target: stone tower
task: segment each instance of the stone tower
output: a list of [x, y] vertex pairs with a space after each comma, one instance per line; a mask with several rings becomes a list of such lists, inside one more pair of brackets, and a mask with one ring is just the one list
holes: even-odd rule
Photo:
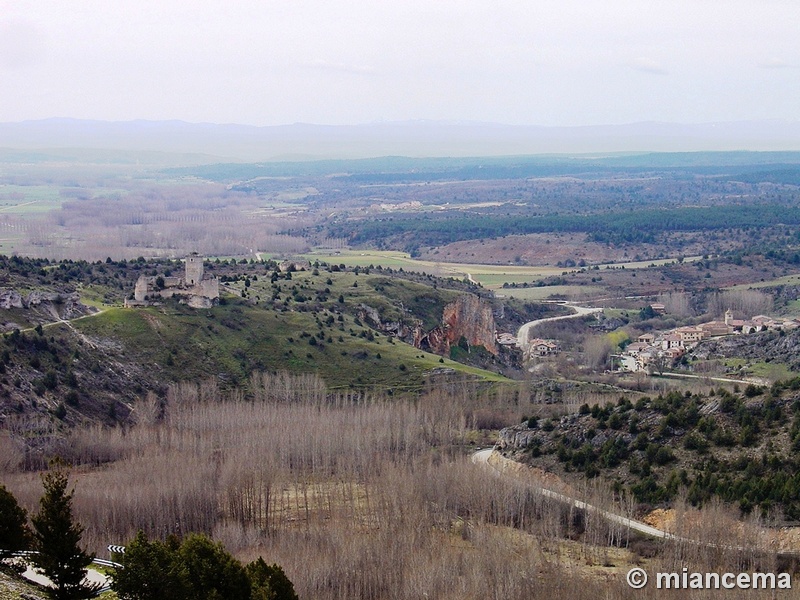
[[203, 278], [203, 257], [195, 252], [185, 258], [185, 282], [187, 286], [193, 286], [199, 284]]
[[135, 286], [134, 295], [134, 299], [137, 301], [144, 301], [148, 293], [148, 278], [143, 275], [138, 278]]

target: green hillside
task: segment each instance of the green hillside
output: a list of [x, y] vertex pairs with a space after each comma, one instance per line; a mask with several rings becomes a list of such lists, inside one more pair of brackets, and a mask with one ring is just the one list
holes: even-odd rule
[[[418, 391], [429, 377], [465, 376], [490, 381], [504, 380], [503, 376], [419, 350], [403, 340], [411, 341], [415, 326], [426, 330], [440, 324], [444, 306], [469, 289], [464, 283], [421, 275], [319, 264], [306, 270], [282, 272], [274, 261], [206, 261], [206, 271], [220, 278], [223, 293], [219, 305], [198, 310], [171, 299], [143, 308], [122, 308], [138, 276], [180, 272], [179, 261], [83, 262], [53, 263], [37, 260], [0, 257], [8, 271], [0, 277], [0, 291], [10, 303], [21, 296], [25, 305], [0, 309], [0, 324], [6, 331], [0, 338], [0, 420], [46, 416], [46, 420], [30, 426], [31, 436], [40, 436], [47, 423], [75, 423], [86, 419], [109, 423], [124, 420], [135, 402], [151, 391], [162, 398], [171, 382], [217, 379], [221, 386], [245, 386], [253, 371], [317, 373], [331, 390], [379, 388], [393, 394]], [[404, 335], [390, 335], [384, 326], [393, 327]]]
[[166, 380], [199, 379], [215, 375], [232, 384], [242, 383], [252, 371], [262, 370], [318, 373], [331, 387], [377, 386], [402, 390], [419, 389], [426, 373], [443, 367], [486, 377], [492, 374], [447, 360], [440, 364], [439, 356], [424, 352], [357, 323], [355, 318], [346, 314], [340, 316], [326, 309], [316, 312], [296, 312], [272, 310], [252, 305], [241, 299], [231, 299], [223, 306], [198, 310], [175, 304], [135, 310], [116, 308], [90, 319], [82, 320], [74, 325], [80, 333], [100, 345], [118, 343], [118, 350], [108, 350], [109, 358], [126, 359], [163, 374]]

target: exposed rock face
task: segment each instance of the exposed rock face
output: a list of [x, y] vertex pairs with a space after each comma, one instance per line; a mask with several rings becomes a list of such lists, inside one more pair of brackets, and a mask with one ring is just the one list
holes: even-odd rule
[[451, 345], [458, 342], [461, 336], [465, 337], [470, 345], [481, 345], [494, 355], [499, 352], [496, 346], [496, 327], [491, 305], [475, 295], [466, 295], [460, 297], [453, 303], [447, 305], [444, 310], [443, 319], [446, 335]]
[[12, 289], [4, 289], [0, 289], [0, 309], [23, 308], [23, 303], [21, 295], [16, 291]]
[[764, 332], [755, 334], [728, 336], [716, 339], [706, 340], [699, 344], [691, 353], [695, 357], [704, 360], [709, 360], [728, 357], [738, 357], [756, 361], [762, 361], [787, 364], [792, 371], [800, 371], [800, 328], [783, 333], [777, 332]]
[[358, 308], [358, 316], [361, 320], [366, 322], [376, 329], [385, 333], [396, 337], [408, 343], [416, 345], [417, 333], [420, 329], [419, 320], [412, 318], [407, 319], [413, 324], [409, 325], [407, 322], [399, 321], [382, 321], [380, 313], [376, 308], [361, 303]]
[[[633, 434], [611, 430], [601, 431], [595, 431], [589, 417], [574, 414], [562, 416], [556, 426], [557, 432], [568, 433], [571, 437], [591, 446], [596, 449], [600, 448], [610, 439], [621, 439], [627, 444], [631, 444], [635, 438]], [[543, 449], [554, 450], [558, 444], [558, 437], [552, 433], [539, 428], [531, 429], [524, 423], [502, 429], [499, 434], [498, 447], [503, 450], [521, 451], [533, 446], [538, 446]], [[649, 421], [653, 417], [646, 417], [645, 420]]]
[[386, 325], [382, 322], [379, 310], [363, 303], [358, 306], [359, 318], [370, 323], [377, 328], [383, 330]]
[[471, 346], [482, 346], [492, 354], [497, 355], [498, 351], [496, 343], [496, 327], [492, 307], [486, 302], [477, 296], [469, 294], [458, 298], [453, 302], [445, 306], [443, 313], [442, 325], [415, 339], [415, 345], [420, 348], [428, 349], [439, 354], [447, 354], [452, 346], [458, 343], [463, 336]]
[[415, 331], [414, 342], [414, 346], [418, 348], [443, 355], [449, 352], [450, 345], [445, 336], [443, 327], [439, 326], [425, 333], [421, 327]]
[[496, 326], [491, 305], [474, 294], [465, 294], [443, 308], [442, 324], [428, 331], [424, 331], [421, 320], [412, 319], [412, 323], [397, 321], [382, 321], [380, 313], [376, 308], [361, 304], [358, 309], [358, 316], [375, 328], [388, 334], [393, 335], [421, 349], [444, 355], [449, 353], [451, 346], [456, 345], [463, 336], [471, 346], [482, 346], [489, 352], [497, 356], [498, 350], [496, 343]]
[[517, 426], [501, 429], [499, 436], [498, 445], [500, 449], [523, 450], [533, 443], [540, 435], [538, 431], [525, 428], [521, 426]]
[[279, 270], [282, 272], [287, 272], [309, 270], [310, 268], [310, 262], [303, 260], [283, 260], [279, 265]]
[[[28, 310], [26, 320], [33, 323], [45, 323], [65, 319], [70, 319], [89, 314], [97, 310], [81, 303], [79, 294], [75, 292], [69, 293], [33, 291], [24, 297], [14, 289], [0, 289], [0, 309], [7, 310], [14, 308]], [[13, 322], [0, 322], [0, 330], [11, 330], [20, 326]]]

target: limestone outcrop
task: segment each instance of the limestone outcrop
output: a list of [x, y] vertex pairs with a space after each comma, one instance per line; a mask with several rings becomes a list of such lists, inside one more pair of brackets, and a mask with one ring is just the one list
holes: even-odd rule
[[[24, 296], [14, 289], [0, 288], [0, 310], [21, 309], [25, 311], [25, 320], [31, 323], [48, 323], [60, 320], [67, 320], [90, 314], [97, 310], [81, 303], [79, 294], [75, 292], [55, 292], [33, 291]], [[9, 321], [0, 323], [0, 331], [6, 331], [22, 327], [17, 323]]]
[[2, 288], [4, 289], [0, 289], [0, 309], [7, 310], [13, 308], [23, 308], [23, 303], [22, 296], [15, 290]]
[[408, 319], [384, 321], [378, 309], [364, 304], [359, 305], [357, 314], [359, 318], [378, 330], [396, 337], [421, 349], [443, 355], [448, 355], [451, 347], [457, 345], [463, 336], [470, 346], [481, 346], [494, 355], [499, 355], [496, 339], [496, 327], [492, 306], [484, 300], [473, 294], [466, 294], [444, 306], [440, 325], [426, 331], [421, 320], [410, 315]]
[[398, 338], [408, 343], [416, 344], [417, 335], [421, 328], [419, 320], [414, 318], [406, 319], [406, 321], [398, 320], [384, 321], [381, 316], [379, 310], [366, 304], [360, 304], [358, 307], [358, 317], [372, 327], [387, 334]]
[[462, 337], [467, 341], [470, 346], [482, 346], [490, 353], [497, 355], [498, 351], [496, 340], [496, 326], [491, 305], [474, 294], [465, 294], [444, 307], [441, 326], [419, 336], [415, 341], [415, 346], [441, 354], [448, 354], [451, 347], [459, 343]]

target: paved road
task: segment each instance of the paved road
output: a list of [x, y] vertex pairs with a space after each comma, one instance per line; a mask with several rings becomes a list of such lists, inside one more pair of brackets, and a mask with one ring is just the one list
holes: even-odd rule
[[[707, 542], [703, 542], [680, 536], [658, 529], [647, 524], [600, 508], [585, 502], [546, 488], [534, 483], [529, 484], [545, 497], [553, 499], [586, 511], [593, 511], [612, 523], [616, 523], [631, 530], [659, 539], [678, 541], [713, 548], [740, 551], [747, 551], [764, 552], [764, 548], [747, 548], [742, 546], [722, 545]], [[499, 477], [514, 477], [514, 475], [505, 472], [504, 466], [520, 464], [498, 455], [501, 465], [499, 467], [489, 462], [489, 458], [495, 452], [494, 448], [475, 452], [471, 457], [472, 463], [484, 465], [495, 473]], [[791, 551], [778, 551], [776, 556], [796, 558], [800, 557], [800, 553]]]
[[[51, 586], [51, 581], [46, 577], [36, 572], [30, 564], [27, 564], [27, 570], [21, 575], [25, 578], [35, 583], [45, 586]], [[99, 583], [103, 587], [107, 587], [110, 583], [109, 578], [104, 574], [91, 568], [87, 570], [86, 580], [90, 583]]]
[[[553, 499], [586, 511], [594, 511], [609, 521], [650, 536], [662, 539], [677, 540], [681, 539], [675, 535], [653, 527], [645, 523], [604, 510], [577, 499], [572, 498], [558, 492], [536, 485], [537, 490], [545, 497]], [[495, 450], [486, 448], [472, 455], [472, 463], [485, 465], [501, 476], [512, 477], [512, 475], [505, 473], [503, 469], [490, 463], [489, 458]], [[501, 456], [500, 461], [513, 462]]]
[[524, 350], [528, 348], [529, 333], [530, 329], [542, 323], [581, 317], [591, 314], [602, 312], [604, 308], [590, 308], [579, 306], [566, 302], [557, 303], [566, 306], [575, 311], [573, 314], [544, 318], [531, 321], [526, 323], [519, 328], [517, 336], [517, 347], [521, 348]]

